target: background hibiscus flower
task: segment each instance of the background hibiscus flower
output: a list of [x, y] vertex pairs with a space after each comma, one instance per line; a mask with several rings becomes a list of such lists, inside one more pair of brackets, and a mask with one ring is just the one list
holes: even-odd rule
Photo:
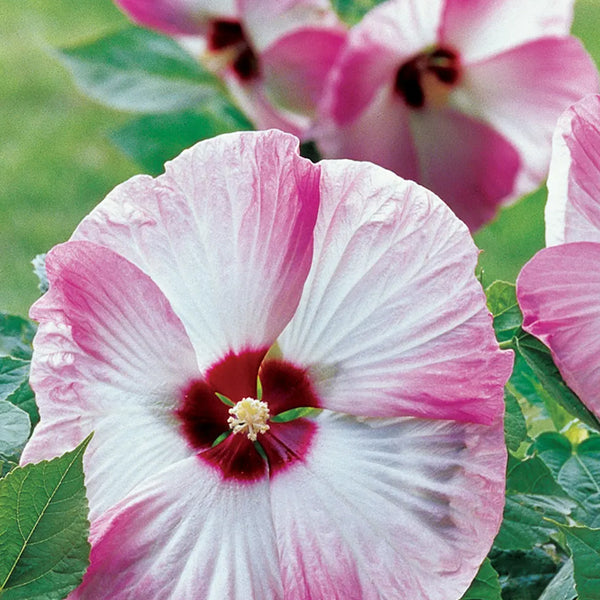
[[471, 229], [477, 229], [495, 216], [499, 206], [536, 189], [547, 174], [551, 137], [558, 116], [569, 104], [598, 89], [598, 77], [594, 64], [577, 39], [569, 36], [574, 1], [545, 2], [538, 0], [438, 0], [425, 3], [417, 0], [391, 0], [372, 10], [351, 32], [328, 81], [320, 123], [315, 132], [319, 147], [326, 156], [370, 160], [424, 185], [438, 194]]

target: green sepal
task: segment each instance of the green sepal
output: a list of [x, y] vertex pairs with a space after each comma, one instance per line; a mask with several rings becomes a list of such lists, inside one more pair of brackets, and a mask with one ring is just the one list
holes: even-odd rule
[[252, 443], [254, 447], [263, 460], [268, 463], [268, 458], [266, 453], [264, 449], [261, 444], [257, 441], [253, 441]]
[[226, 396], [217, 392], [215, 392], [215, 394], [220, 401], [224, 404], [230, 407], [232, 407], [236, 405]]
[[217, 437], [214, 441], [211, 446], [211, 448], [213, 448], [218, 445], [230, 436], [232, 432], [231, 430], [224, 432]]
[[312, 407], [299, 407], [297, 408], [291, 409], [278, 414], [270, 418], [270, 421], [276, 423], [284, 423], [300, 418], [308, 418], [313, 417], [320, 413], [323, 409]]

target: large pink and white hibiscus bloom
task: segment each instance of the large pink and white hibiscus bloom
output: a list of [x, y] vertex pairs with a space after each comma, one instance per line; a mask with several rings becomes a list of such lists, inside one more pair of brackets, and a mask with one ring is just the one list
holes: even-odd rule
[[320, 123], [314, 135], [324, 156], [371, 160], [437, 192], [473, 230], [495, 217], [499, 206], [537, 188], [547, 174], [552, 132], [561, 112], [584, 95], [598, 90], [598, 78], [594, 64], [578, 40], [569, 36], [574, 0], [391, 0], [374, 9], [352, 30], [331, 75], [322, 107]]
[[490, 547], [501, 520], [504, 496], [503, 386], [511, 371], [512, 355], [498, 349], [484, 295], [473, 273], [478, 254], [466, 228], [434, 194], [375, 165], [327, 160], [316, 166], [298, 155], [298, 139], [277, 131], [226, 135], [200, 143], [173, 160], [160, 177], [137, 176], [119, 186], [82, 222], [71, 239], [47, 254], [49, 290], [30, 311], [38, 322], [31, 377], [42, 419], [24, 453], [24, 462], [54, 457], [95, 431], [84, 459], [91, 518], [91, 567], [71, 599], [304, 600], [308, 598], [457, 600], [465, 591]]
[[549, 347], [564, 379], [591, 411], [600, 417], [600, 272], [600, 96], [592, 95], [571, 106], [560, 118], [553, 140], [553, 151], [548, 182], [549, 193], [546, 208], [546, 240], [548, 247], [540, 251], [525, 265], [517, 281], [517, 293], [524, 317], [523, 328], [540, 339]]
[[345, 40], [346, 28], [340, 23], [327, 0], [114, 0], [135, 22], [175, 37], [190, 51], [224, 79], [233, 95], [257, 128], [277, 127], [301, 136], [311, 127], [318, 103], [321, 99], [326, 78]]

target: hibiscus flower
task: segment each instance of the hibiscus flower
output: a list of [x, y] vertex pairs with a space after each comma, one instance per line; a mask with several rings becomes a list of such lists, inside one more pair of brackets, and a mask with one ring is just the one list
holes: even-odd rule
[[331, 73], [315, 135], [324, 156], [370, 160], [425, 185], [439, 195], [474, 230], [495, 217], [499, 206], [537, 188], [547, 174], [552, 132], [560, 112], [584, 95], [598, 90], [598, 78], [594, 64], [578, 40], [568, 35], [572, 20], [573, 0], [544, 1], [540, 0], [391, 0], [372, 10], [351, 32]]
[[71, 240], [54, 248], [47, 256], [49, 290], [30, 311], [40, 323], [34, 346], [31, 378], [42, 418], [25, 450], [24, 462], [49, 458], [73, 446], [94, 430], [84, 463], [91, 515], [91, 567], [71, 599], [207, 599], [459, 599], [490, 547], [501, 520], [504, 499], [503, 386], [511, 371], [512, 354], [498, 350], [482, 290], [473, 273], [478, 253], [465, 227], [434, 194], [375, 165], [328, 160], [316, 165], [298, 155], [298, 139], [277, 131], [232, 134], [201, 142], [166, 165], [165, 173], [155, 179], [140, 175], [117, 187], [79, 226]]
[[258, 128], [277, 127], [301, 136], [312, 123], [327, 75], [345, 39], [346, 31], [326, 0], [287, 0], [283, 1], [245, 0], [158, 0], [114, 0], [135, 22], [175, 37], [183, 46], [224, 79], [235, 99]]
[[525, 265], [517, 280], [518, 299], [524, 315], [523, 328], [542, 340], [549, 348], [564, 379], [591, 411], [600, 417], [600, 398], [597, 393], [600, 386], [600, 203], [600, 96], [592, 95], [571, 106], [560, 118], [554, 137], [548, 184], [549, 195], [545, 213], [547, 247], [539, 252]]

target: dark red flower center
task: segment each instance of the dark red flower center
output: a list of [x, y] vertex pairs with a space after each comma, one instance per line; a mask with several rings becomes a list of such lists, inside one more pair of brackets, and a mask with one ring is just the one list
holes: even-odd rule
[[442, 47], [438, 47], [430, 51], [421, 53], [411, 59], [400, 66], [396, 74], [394, 90], [410, 108], [422, 108], [426, 106], [444, 104], [450, 91], [459, 81], [461, 74], [461, 67], [458, 54], [453, 50]]
[[217, 20], [210, 23], [208, 34], [208, 49], [212, 52], [228, 52], [230, 55], [230, 66], [241, 80], [248, 81], [258, 77], [259, 73], [259, 66], [258, 59], [251, 47], [246, 37], [243, 29], [240, 23], [236, 21]]
[[[315, 422], [301, 416], [288, 421], [286, 417], [296, 415], [291, 410], [302, 408], [319, 408], [320, 404], [306, 371], [284, 360], [265, 358], [266, 350], [260, 350], [228, 355], [208, 371], [206, 378], [192, 381], [184, 391], [180, 404], [175, 413], [180, 422], [182, 431], [189, 444], [198, 451], [198, 457], [220, 471], [225, 479], [254, 480], [266, 475], [273, 476], [305, 456], [309, 450], [317, 428]], [[217, 392], [234, 405], [246, 399], [261, 396], [260, 400], [268, 406], [270, 417], [268, 430], [259, 434], [255, 442], [243, 433], [234, 433], [228, 421], [232, 418], [231, 407], [218, 397]], [[262, 389], [262, 394], [257, 389], [258, 378]]]

